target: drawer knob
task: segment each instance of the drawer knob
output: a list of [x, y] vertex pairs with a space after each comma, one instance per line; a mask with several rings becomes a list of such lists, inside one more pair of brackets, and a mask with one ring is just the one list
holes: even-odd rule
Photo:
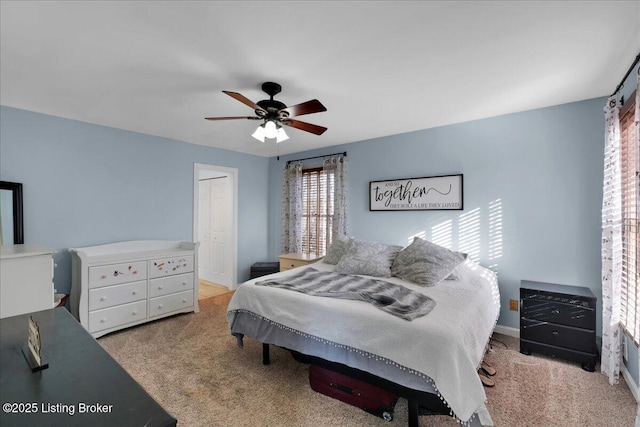
[[103, 318], [99, 321], [102, 323], [106, 322], [106, 318]]
[[137, 290], [133, 290], [132, 294], [135, 295], [139, 292]]
[[556, 331], [554, 331], [553, 330], [552, 335], [557, 336], [560, 334]]
[[102, 296], [100, 299], [101, 301], [105, 301], [107, 299], [106, 296]]
[[160, 309], [164, 307], [162, 306], [164, 305], [160, 304], [158, 305], [158, 309]]
[[186, 281], [183, 281], [182, 284], [184, 286], [186, 286], [187, 282], [186, 284]]
[[135, 310], [132, 312], [132, 315], [135, 315], [133, 316], [137, 315], [138, 312]]
[[555, 309], [550, 312], [555, 315], [556, 315], [560, 313], [560, 311], [556, 309]]
[[160, 290], [164, 288], [162, 286], [158, 286], [159, 291]]

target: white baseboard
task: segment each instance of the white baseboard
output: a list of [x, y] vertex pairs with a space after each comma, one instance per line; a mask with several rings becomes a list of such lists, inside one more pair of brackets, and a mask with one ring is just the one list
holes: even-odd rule
[[[633, 395], [636, 401], [640, 401], [640, 392], [638, 387], [624, 364], [621, 364], [621, 372], [624, 379], [629, 388]], [[495, 325], [494, 332], [513, 337], [519, 338], [520, 334], [519, 328], [515, 328], [501, 325]]]
[[520, 334], [520, 332], [519, 328], [507, 327], [509, 326], [496, 325], [494, 329], [494, 333], [495, 332], [505, 335], [514, 337], [519, 338]]
[[624, 364], [622, 364], [621, 369], [622, 376], [624, 377], [626, 383], [631, 391], [637, 402], [640, 402], [640, 396], [638, 387]]

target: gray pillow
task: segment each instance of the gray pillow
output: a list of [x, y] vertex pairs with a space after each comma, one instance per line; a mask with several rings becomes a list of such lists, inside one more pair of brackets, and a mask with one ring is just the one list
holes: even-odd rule
[[328, 264], [336, 265], [347, 251], [351, 245], [352, 239], [349, 237], [339, 233], [336, 233], [333, 237], [332, 243], [328, 250], [326, 255], [323, 261]]
[[348, 250], [340, 260], [336, 266], [335, 272], [346, 274], [356, 274], [367, 275], [377, 277], [389, 277], [391, 274], [391, 266], [396, 256], [402, 248], [401, 246], [359, 240], [353, 239]]
[[466, 259], [467, 254], [456, 252], [420, 238], [416, 237], [413, 242], [399, 253], [394, 261], [391, 269], [392, 275], [420, 285], [429, 286], [434, 286], [452, 273], [460, 263]]

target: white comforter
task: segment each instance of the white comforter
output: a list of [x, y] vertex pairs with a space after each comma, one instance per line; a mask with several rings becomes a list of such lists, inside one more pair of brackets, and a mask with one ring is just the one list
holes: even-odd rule
[[[430, 377], [446, 402], [460, 420], [467, 421], [477, 411], [483, 425], [492, 425], [484, 404], [486, 398], [483, 387], [476, 372], [483, 358], [486, 345], [497, 320], [500, 308], [498, 285], [494, 272], [467, 260], [458, 267], [459, 280], [445, 280], [433, 287], [425, 288], [394, 277], [382, 279], [392, 283], [401, 284], [428, 296], [436, 302], [435, 308], [426, 316], [409, 321], [390, 315], [365, 302], [312, 296], [288, 290], [252, 285], [265, 278], [254, 279], [241, 285], [236, 291], [228, 306], [227, 317], [231, 325], [235, 310], [246, 310], [298, 331], [377, 355]], [[319, 262], [312, 265], [316, 270], [333, 271], [335, 266]], [[282, 276], [291, 274], [292, 270], [275, 274]]]

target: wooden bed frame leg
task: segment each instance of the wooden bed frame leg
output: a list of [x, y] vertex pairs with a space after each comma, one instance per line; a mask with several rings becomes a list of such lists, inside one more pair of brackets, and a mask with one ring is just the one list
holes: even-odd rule
[[419, 412], [419, 407], [418, 402], [412, 399], [408, 399], [408, 426], [411, 427], [418, 427], [419, 425], [419, 418], [418, 420]]
[[270, 359], [269, 344], [264, 343], [262, 344], [263, 356], [263, 365], [269, 365], [270, 363]]

